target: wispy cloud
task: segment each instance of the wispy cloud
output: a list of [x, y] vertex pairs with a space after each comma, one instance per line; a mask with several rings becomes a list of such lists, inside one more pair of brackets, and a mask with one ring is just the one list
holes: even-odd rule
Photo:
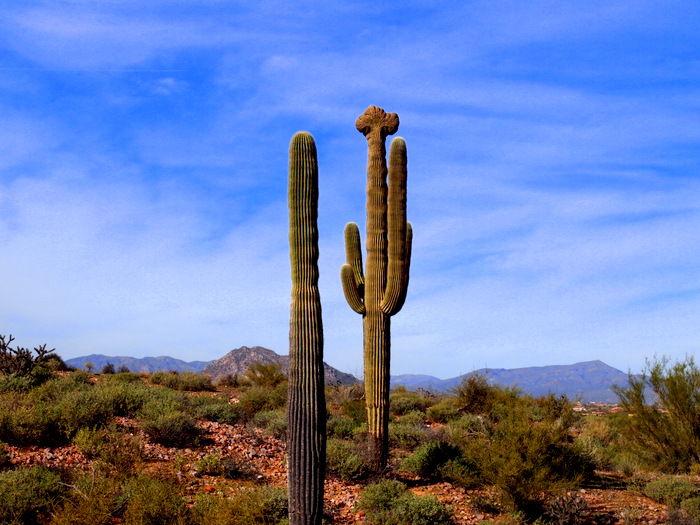
[[411, 286], [404, 310], [393, 319], [393, 371], [449, 376], [481, 366], [510, 367], [600, 359], [618, 367], [639, 369], [653, 352], [679, 356], [694, 351], [697, 329], [700, 230], [698, 132], [696, 7], [690, 3], [598, 2], [576, 5], [545, 1], [499, 4], [476, 2], [438, 8], [421, 3], [310, 2], [304, 7], [282, 2], [117, 2], [29, 2], [10, 6], [0, 17], [0, 241], [0, 272], [6, 285], [0, 297], [0, 332], [11, 332], [26, 346], [48, 341], [64, 358], [93, 352], [140, 355], [169, 354], [186, 359], [214, 359], [235, 346], [259, 344], [286, 352], [290, 282], [287, 240], [287, 147], [293, 132], [304, 128], [317, 138], [320, 170], [321, 287], [328, 363], [353, 372], [361, 371], [361, 320], [345, 304], [337, 277], [343, 259], [342, 228], [347, 221], [364, 222], [366, 142], [354, 129], [354, 119], [371, 103], [399, 113], [409, 153], [409, 215], [416, 233]]

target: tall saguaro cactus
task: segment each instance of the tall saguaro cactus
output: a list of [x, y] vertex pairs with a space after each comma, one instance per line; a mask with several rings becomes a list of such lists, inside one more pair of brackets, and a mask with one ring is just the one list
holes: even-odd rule
[[390, 318], [402, 308], [407, 292], [412, 241], [412, 229], [406, 218], [406, 197], [407, 163], [405, 141], [397, 137], [391, 142], [389, 168], [387, 169], [385, 140], [398, 130], [399, 120], [395, 113], [388, 114], [380, 108], [371, 105], [356, 121], [357, 130], [364, 134], [368, 142], [367, 193], [366, 275], [363, 271], [359, 229], [355, 223], [349, 223], [345, 229], [346, 262], [341, 269], [341, 278], [346, 299], [353, 310], [363, 315], [365, 393], [367, 409], [370, 453], [375, 471], [380, 473], [386, 466], [388, 455], [389, 386], [390, 374]]
[[289, 234], [292, 281], [290, 327], [290, 367], [288, 389], [288, 488], [290, 525], [320, 525], [322, 520], [325, 470], [326, 418], [323, 360], [323, 336], [321, 306], [319, 290], [317, 209], [318, 199], [318, 173], [316, 149], [313, 138], [309, 133], [301, 132], [294, 135], [290, 145], [289, 178], [289, 198], [290, 227]]

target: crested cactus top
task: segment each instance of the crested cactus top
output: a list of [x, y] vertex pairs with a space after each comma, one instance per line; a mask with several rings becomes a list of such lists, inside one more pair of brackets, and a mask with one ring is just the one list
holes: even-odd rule
[[371, 135], [378, 135], [379, 140], [383, 140], [386, 136], [395, 134], [399, 126], [399, 116], [395, 113], [387, 113], [382, 109], [371, 104], [365, 111], [356, 121], [356, 128], [369, 139]]

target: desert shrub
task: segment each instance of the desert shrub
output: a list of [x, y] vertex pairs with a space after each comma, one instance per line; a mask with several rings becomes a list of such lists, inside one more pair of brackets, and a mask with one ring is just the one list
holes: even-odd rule
[[95, 461], [98, 468], [103, 468], [111, 473], [115, 473], [119, 476], [128, 476], [134, 474], [143, 454], [143, 444], [138, 436], [134, 436], [119, 429], [114, 425], [109, 428], [95, 429], [81, 428], [76, 434], [73, 440], [74, 445], [89, 458]]
[[242, 384], [238, 374], [226, 374], [216, 379], [216, 385], [222, 387], [236, 388], [241, 386]]
[[264, 485], [239, 492], [232, 499], [213, 495], [206, 495], [198, 497], [192, 510], [191, 525], [276, 525], [285, 523], [288, 510], [286, 490], [283, 488]]
[[366, 412], [364, 396], [364, 387], [363, 383], [355, 383], [350, 385], [344, 385], [340, 384], [331, 386], [326, 386], [326, 397], [327, 409], [329, 413], [335, 416], [343, 416], [350, 419], [358, 425], [366, 422]]
[[239, 398], [238, 407], [242, 421], [246, 422], [253, 418], [256, 413], [283, 408], [286, 403], [287, 387], [281, 384], [272, 389], [259, 387], [252, 387], [246, 390]]
[[[115, 416], [135, 417], [144, 405], [155, 396], [158, 396], [137, 377], [138, 381], [128, 379], [132, 374], [116, 374], [112, 376], [107, 376], [110, 380], [103, 380], [97, 385], [93, 397], [94, 402], [109, 411]], [[125, 380], [117, 379], [124, 376]]]
[[398, 423], [405, 425], [411, 425], [419, 427], [425, 427], [426, 421], [426, 416], [425, 412], [417, 411], [409, 411], [399, 417]]
[[434, 404], [434, 399], [423, 395], [414, 391], [408, 391], [403, 385], [394, 389], [390, 395], [390, 410], [393, 415], [403, 415], [415, 411], [424, 413], [428, 407]]
[[349, 418], [344, 418], [332, 416], [326, 422], [327, 435], [329, 438], [346, 439], [352, 439], [355, 429], [359, 427], [359, 423]]
[[[70, 381], [52, 380], [19, 398], [15, 398], [13, 406], [6, 406], [6, 410], [0, 418], [0, 438], [12, 443], [46, 446], [55, 446], [62, 445], [70, 441], [80, 427], [103, 425], [113, 417], [108, 409], [93, 402], [91, 390], [77, 389], [63, 394], [64, 389], [62, 385], [57, 388], [58, 396], [48, 392], [48, 386], [59, 383], [70, 384]], [[2, 401], [7, 401], [8, 397], [3, 397]]]
[[101, 373], [105, 375], [111, 374], [115, 374], [116, 372], [115, 365], [109, 362], [101, 368]]
[[99, 476], [90, 476], [89, 481], [83, 477], [78, 479], [74, 482], [76, 488], [68, 496], [61, 507], [54, 508], [51, 525], [108, 525], [115, 522], [113, 518], [115, 510], [119, 511], [117, 502], [121, 489], [118, 483], [110, 478], [106, 478]]
[[109, 375], [101, 379], [101, 384], [132, 384], [142, 382], [143, 380], [140, 374], [133, 372], [129, 371], [127, 367], [124, 371], [120, 366], [120, 371], [113, 375]]
[[528, 399], [522, 399], [516, 404], [511, 403], [507, 410], [495, 405], [490, 413], [499, 419], [486, 438], [477, 438], [468, 442], [466, 456], [475, 461], [484, 480], [500, 489], [504, 506], [513, 510], [529, 512], [539, 509], [547, 496], [562, 489], [576, 487], [580, 482], [593, 474], [593, 466], [588, 457], [568, 443], [568, 428], [559, 422], [550, 423], [540, 422], [533, 424]]
[[545, 508], [545, 514], [553, 525], [578, 525], [585, 522], [588, 505], [580, 494], [570, 493], [563, 493], [557, 496], [550, 501]]
[[258, 362], [252, 364], [248, 369], [245, 376], [248, 381], [254, 386], [262, 388], [273, 388], [287, 381], [287, 377], [282, 370], [282, 365], [276, 362], [266, 363]]
[[396, 480], [383, 480], [377, 483], [369, 485], [363, 490], [358, 501], [358, 508], [364, 511], [368, 521], [374, 525], [445, 525], [453, 523], [451, 510], [432, 496], [419, 497], [411, 493], [406, 486]]
[[477, 485], [479, 476], [477, 466], [463, 457], [462, 451], [458, 447], [443, 441], [432, 441], [422, 445], [415, 450], [413, 454], [405, 458], [400, 469], [430, 481], [443, 480], [448, 481], [458, 486], [468, 487]]
[[287, 425], [286, 416], [284, 412], [280, 410], [272, 410], [255, 414], [249, 424], [255, 427], [265, 429], [266, 433], [281, 439], [286, 439], [287, 429]]
[[196, 405], [193, 412], [194, 417], [199, 420], [204, 420], [228, 424], [237, 424], [241, 419], [241, 411], [237, 404], [231, 404], [226, 400], [217, 401], [214, 401]]
[[355, 481], [367, 478], [370, 473], [369, 464], [364, 453], [360, 445], [350, 442], [333, 439], [327, 440], [326, 457], [326, 468], [328, 472], [336, 475], [341, 479], [345, 481]]
[[428, 421], [436, 423], [446, 423], [455, 419], [458, 419], [461, 415], [459, 408], [459, 400], [454, 397], [447, 397], [427, 409], [426, 413]]
[[431, 441], [422, 445], [415, 450], [413, 454], [405, 458], [402, 464], [402, 469], [410, 473], [429, 480], [439, 478], [439, 469], [446, 463], [460, 457], [462, 453], [460, 449], [443, 441]]
[[131, 479], [125, 488], [122, 499], [126, 504], [126, 509], [124, 513], [124, 523], [128, 524], [159, 525], [186, 525], [188, 521], [188, 509], [186, 503], [179, 493], [177, 485], [171, 480], [155, 477], [144, 473]]
[[21, 392], [27, 392], [33, 388], [36, 384], [33, 378], [28, 376], [18, 376], [14, 374], [8, 375], [0, 375], [0, 393], [12, 391]]
[[643, 489], [643, 493], [650, 498], [665, 504], [672, 509], [678, 509], [683, 501], [698, 496], [700, 492], [696, 486], [690, 482], [688, 478], [675, 476], [665, 476], [648, 482]]
[[210, 377], [190, 372], [176, 373], [156, 372], [150, 376], [151, 383], [176, 390], [185, 391], [212, 391], [216, 388], [212, 385]]
[[[629, 375], [627, 387], [617, 386], [613, 388], [623, 407], [627, 412], [633, 415], [621, 429], [627, 442], [648, 466], [670, 472], [687, 472], [692, 464], [700, 462], [700, 371], [691, 356], [670, 366], [666, 357], [648, 362], [642, 376]], [[646, 387], [650, 387], [658, 398], [658, 404], [650, 404], [646, 398]]]
[[0, 472], [0, 522], [13, 524], [26, 523], [38, 523], [41, 516], [47, 515], [65, 492], [65, 488], [61, 483], [60, 476], [42, 467], [30, 467]]
[[391, 447], [411, 451], [429, 439], [430, 435], [429, 431], [425, 426], [412, 424], [410, 420], [404, 423], [403, 419], [398, 422], [389, 422], [389, 443]]
[[202, 432], [200, 428], [196, 426], [196, 420], [187, 411], [187, 398], [183, 398], [178, 395], [167, 394], [162, 396], [163, 392], [173, 392], [165, 389], [158, 397], [154, 397], [145, 404], [139, 413], [138, 420], [139, 425], [152, 441], [166, 446], [177, 447], [183, 447], [197, 443]]
[[465, 414], [458, 418], [450, 421], [443, 427], [442, 432], [448, 442], [459, 447], [464, 448], [468, 443], [477, 438], [486, 438], [492, 430], [492, 426], [487, 418], [474, 414]]
[[485, 376], [477, 373], [473, 373], [463, 377], [458, 385], [452, 389], [452, 393], [456, 396], [459, 406], [464, 412], [478, 414], [487, 413], [491, 405], [495, 402], [497, 389], [489, 385]]
[[234, 479], [250, 477], [253, 472], [252, 468], [248, 465], [243, 463], [240, 459], [226, 456], [222, 457], [218, 452], [207, 455], [195, 464], [194, 469], [198, 476], [206, 475], [213, 476], [220, 476], [229, 479]]
[[180, 411], [170, 411], [162, 413], [153, 413], [148, 416], [143, 416], [139, 423], [143, 430], [153, 442], [161, 444], [165, 446], [182, 448], [187, 446], [196, 444], [202, 432], [196, 425], [195, 419], [187, 413]]
[[692, 497], [681, 502], [681, 507], [688, 515], [691, 521], [695, 524], [700, 523], [700, 497]]

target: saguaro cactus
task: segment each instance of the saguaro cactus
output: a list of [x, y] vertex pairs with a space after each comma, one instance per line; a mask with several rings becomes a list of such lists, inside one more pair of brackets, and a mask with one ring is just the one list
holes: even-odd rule
[[390, 372], [390, 318], [402, 308], [407, 293], [413, 229], [406, 219], [406, 191], [407, 171], [406, 148], [404, 140], [397, 137], [391, 142], [387, 187], [386, 137], [398, 131], [399, 119], [395, 113], [388, 113], [372, 105], [356, 121], [357, 130], [364, 134], [368, 142], [367, 189], [367, 201], [366, 276], [363, 271], [359, 229], [355, 223], [350, 223], [345, 227], [346, 262], [341, 269], [341, 278], [346, 299], [353, 310], [363, 315], [365, 392], [368, 421], [368, 442], [374, 470], [380, 473], [386, 466], [388, 455], [389, 384]]
[[295, 133], [290, 145], [289, 182], [288, 194], [290, 217], [289, 235], [292, 282], [290, 326], [290, 362], [287, 421], [288, 425], [288, 481], [289, 517], [291, 525], [320, 525], [322, 520], [324, 480], [325, 476], [326, 415], [323, 361], [323, 334], [320, 296], [318, 288], [318, 231], [317, 227], [318, 173], [316, 149], [313, 138], [308, 132]]

